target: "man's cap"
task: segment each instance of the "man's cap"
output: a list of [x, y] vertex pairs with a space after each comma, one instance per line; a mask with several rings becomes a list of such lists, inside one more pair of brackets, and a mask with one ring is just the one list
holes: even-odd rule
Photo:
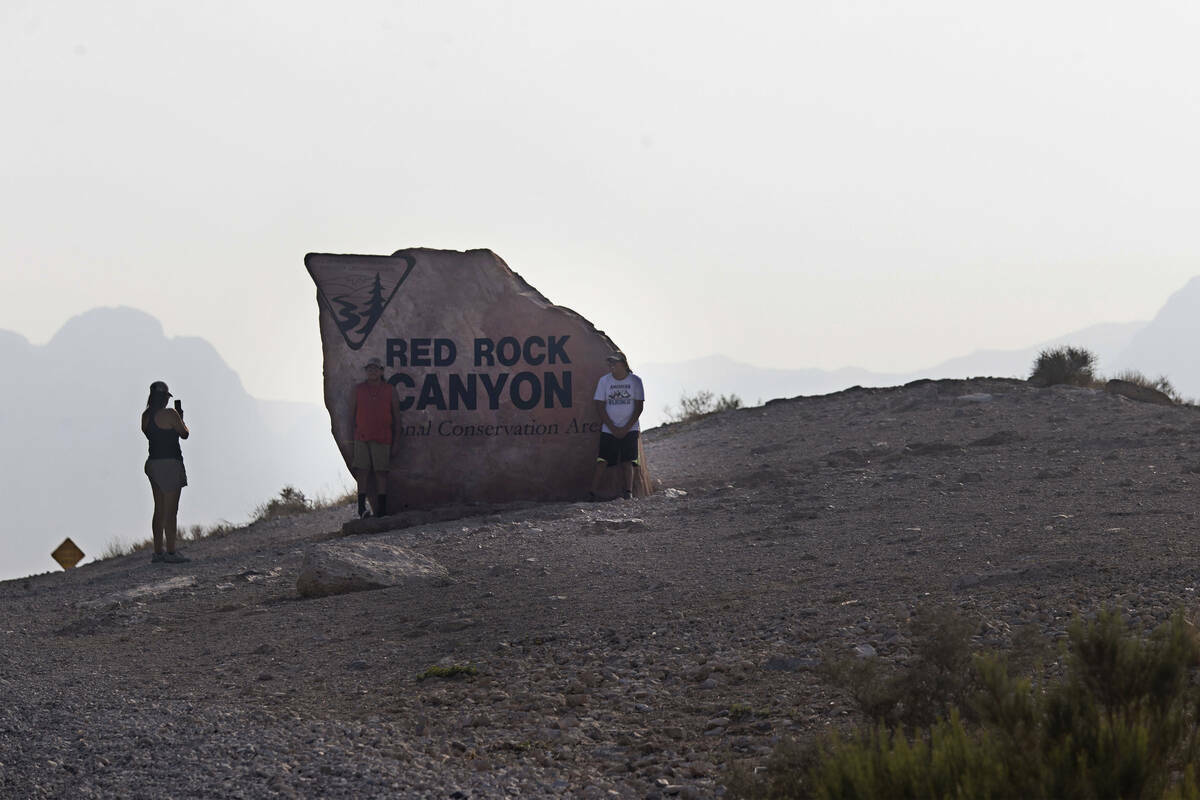
[[383, 365], [381, 359], [377, 357], [371, 357], [366, 363], [365, 368], [376, 367], [383, 369]]
[[620, 351], [614, 351], [605, 358], [609, 362], [618, 362], [627, 363], [627, 360], [624, 354]]
[[150, 391], [153, 393], [165, 393], [168, 397], [172, 396], [166, 383], [162, 381], [155, 381], [150, 386]]

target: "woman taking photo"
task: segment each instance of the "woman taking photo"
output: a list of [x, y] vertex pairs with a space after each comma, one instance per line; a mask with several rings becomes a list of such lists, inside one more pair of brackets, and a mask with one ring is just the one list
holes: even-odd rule
[[179, 440], [188, 438], [189, 430], [183, 421], [181, 401], [176, 400], [173, 409], [167, 407], [171, 395], [165, 382], [156, 380], [151, 386], [146, 408], [141, 417], [141, 428], [149, 443], [149, 455], [144, 467], [151, 484], [154, 501], [154, 508], [152, 524], [154, 553], [151, 562], [182, 563], [191, 560], [176, 552], [178, 506], [182, 488], [188, 485]]

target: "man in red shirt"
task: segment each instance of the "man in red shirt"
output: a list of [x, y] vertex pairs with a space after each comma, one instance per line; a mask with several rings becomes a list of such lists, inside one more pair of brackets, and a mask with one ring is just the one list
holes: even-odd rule
[[358, 512], [360, 519], [371, 515], [366, 508], [366, 500], [371, 488], [371, 476], [376, 476], [377, 494], [371, 503], [375, 516], [387, 516], [387, 482], [396, 426], [399, 419], [399, 402], [393, 386], [382, 380], [383, 368], [381, 360], [374, 357], [368, 360], [365, 368], [367, 380], [354, 386], [351, 402], [354, 436], [351, 466], [358, 484]]

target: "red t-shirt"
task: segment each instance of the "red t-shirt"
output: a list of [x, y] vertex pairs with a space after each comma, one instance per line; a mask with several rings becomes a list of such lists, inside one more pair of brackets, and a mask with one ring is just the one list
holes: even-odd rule
[[355, 440], [377, 442], [392, 444], [392, 394], [394, 390], [390, 384], [382, 381], [376, 385], [366, 382], [359, 383], [356, 388]]

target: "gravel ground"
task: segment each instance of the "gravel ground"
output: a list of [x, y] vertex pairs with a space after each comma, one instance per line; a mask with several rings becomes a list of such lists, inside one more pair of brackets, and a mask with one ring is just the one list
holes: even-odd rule
[[[152, 565], [144, 553], [0, 584], [0, 795], [7, 797], [603, 798], [718, 797], [730, 763], [761, 764], [779, 737], [807, 737], [859, 721], [852, 704], [819, 670], [822, 657], [856, 653], [896, 663], [911, 657], [910, 621], [923, 604], [949, 605], [978, 623], [977, 645], [1004, 647], [1022, 626], [1061, 639], [1073, 615], [1116, 606], [1139, 628], [1149, 630], [1180, 605], [1194, 611], [1198, 541], [1193, 534], [1200, 480], [1200, 416], [1194, 408], [1150, 406], [1085, 389], [1036, 389], [1016, 380], [939, 381], [778, 402], [646, 432], [646, 451], [661, 491], [641, 501], [536, 505], [369, 534], [437, 560], [451, 571], [452, 585], [418, 591], [396, 588], [301, 600], [294, 586], [305, 547], [341, 534], [349, 507], [269, 521], [189, 546], [190, 565]], [[452, 679], [419, 677], [432, 666], [473, 668], [475, 674]]]

